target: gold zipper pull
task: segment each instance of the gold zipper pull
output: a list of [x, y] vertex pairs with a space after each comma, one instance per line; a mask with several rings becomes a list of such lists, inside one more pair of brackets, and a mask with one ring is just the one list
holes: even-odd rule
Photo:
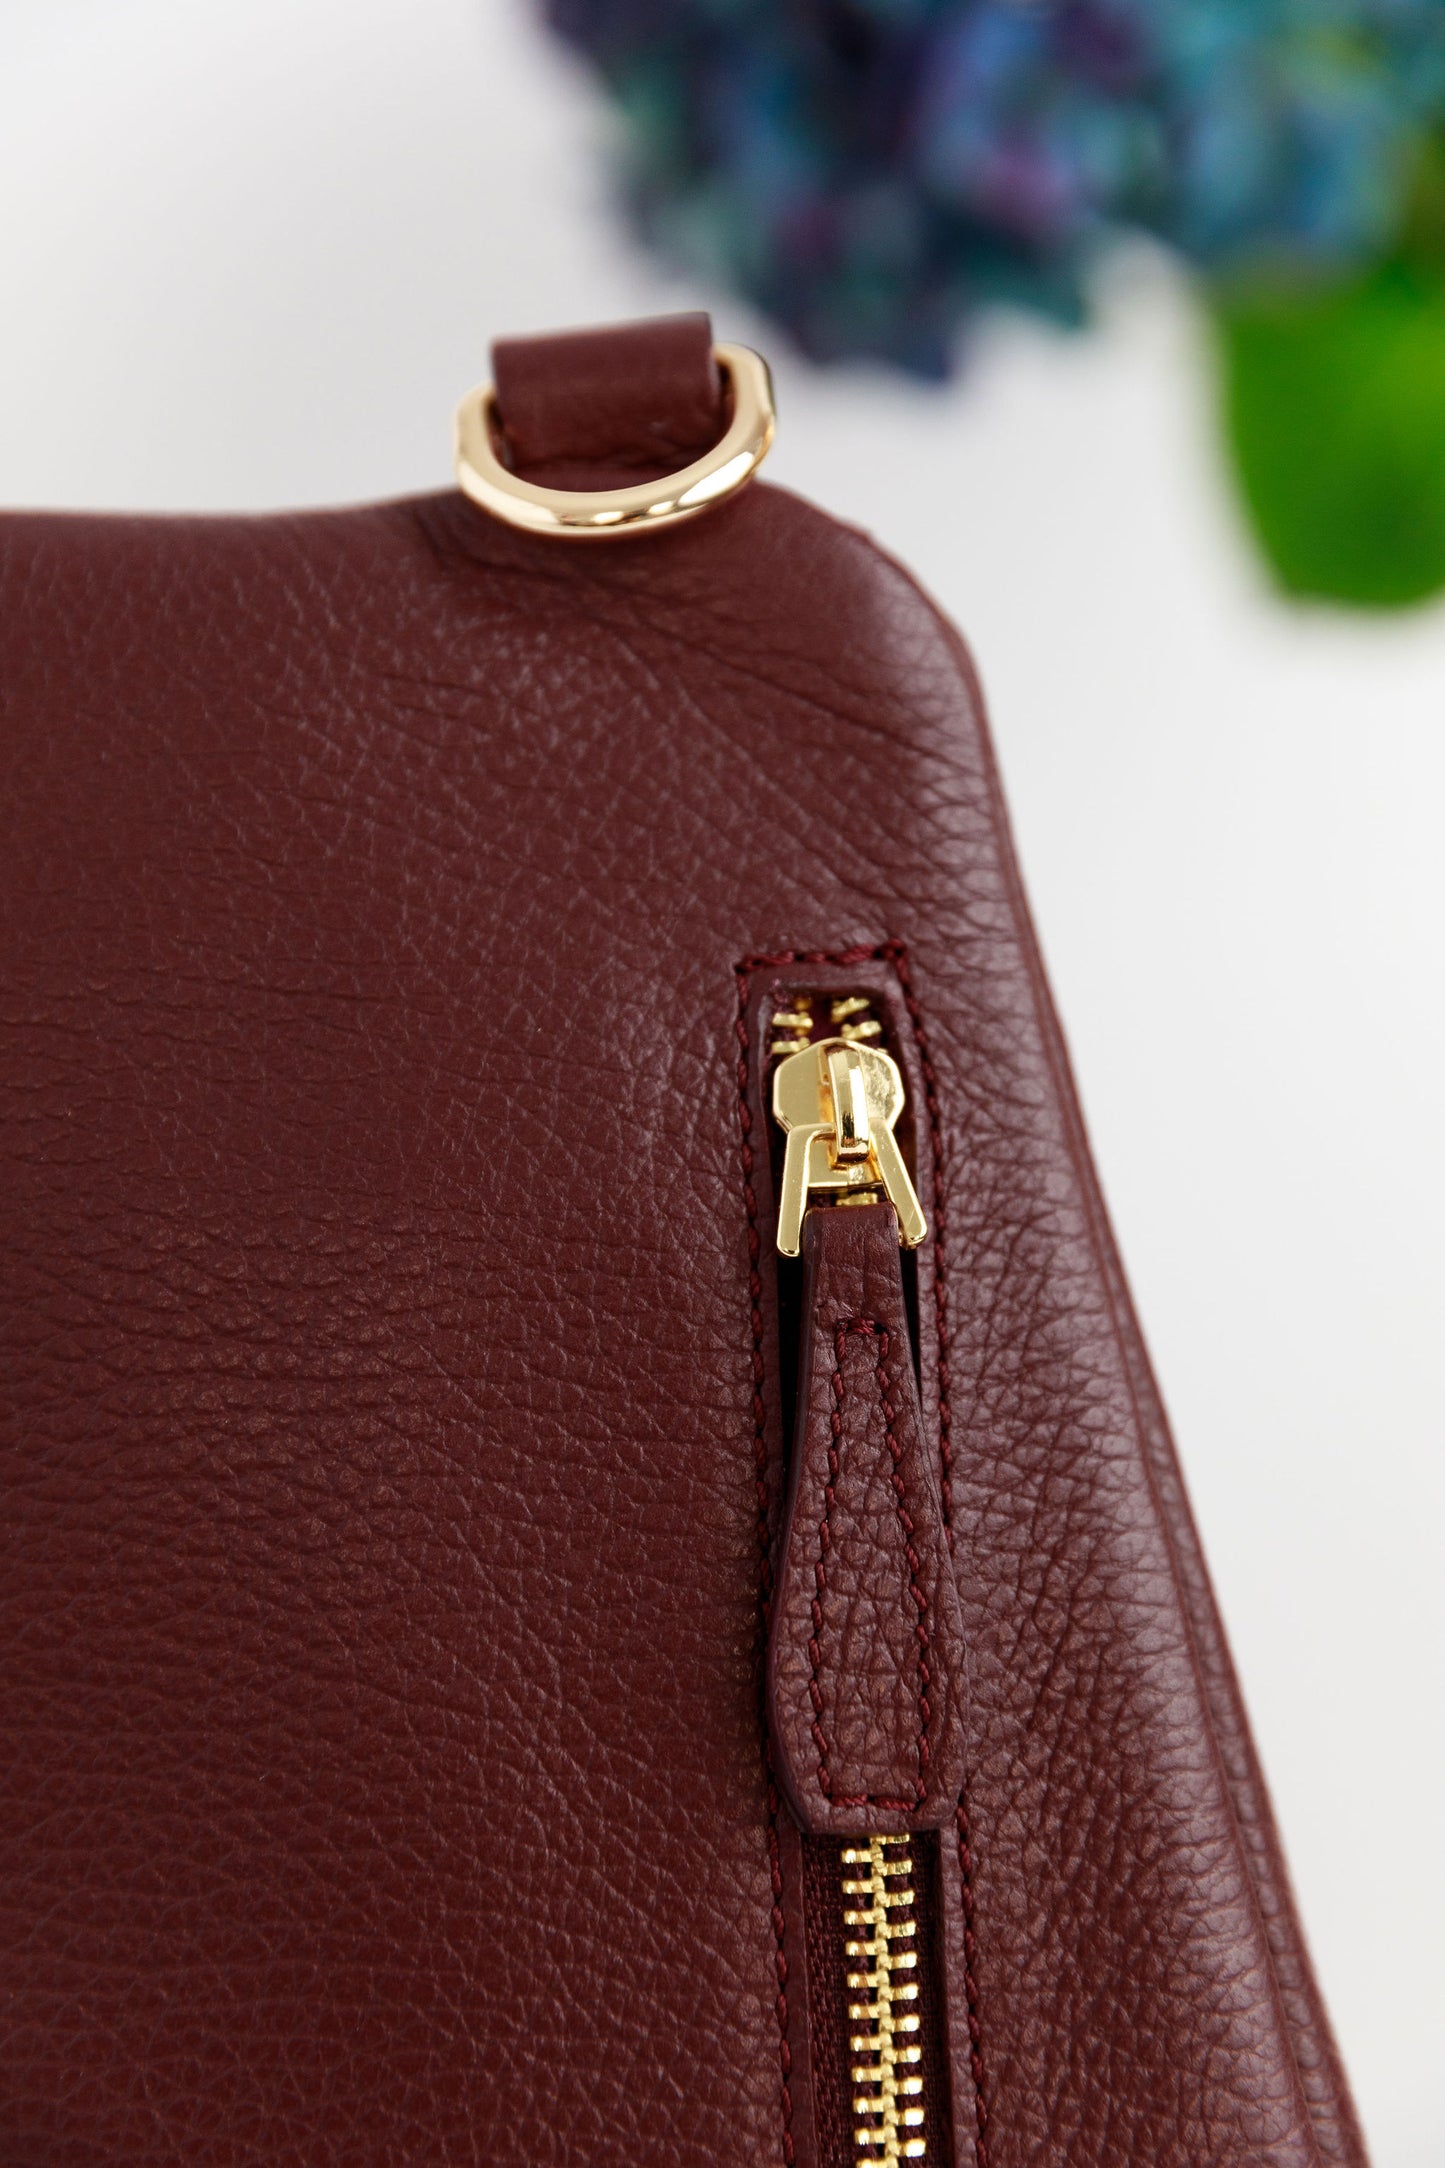
[[787, 1139], [779, 1205], [777, 1247], [784, 1256], [799, 1256], [803, 1215], [811, 1201], [861, 1201], [884, 1195], [896, 1208], [901, 1246], [916, 1248], [926, 1237], [927, 1224], [893, 1133], [906, 1102], [901, 1069], [889, 1054], [854, 1037], [824, 1039], [782, 1059], [773, 1073], [772, 1112]]

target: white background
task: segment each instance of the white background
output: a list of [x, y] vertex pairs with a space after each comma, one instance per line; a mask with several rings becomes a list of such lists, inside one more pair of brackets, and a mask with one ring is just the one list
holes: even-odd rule
[[1097, 335], [1082, 343], [1013, 323], [985, 337], [966, 383], [939, 395], [860, 373], [820, 379], [727, 299], [667, 282], [610, 217], [601, 176], [606, 117], [586, 78], [507, 0], [5, 0], [0, 17], [0, 503], [244, 508], [407, 492], [446, 484], [451, 403], [483, 371], [491, 333], [711, 302], [723, 333], [754, 338], [777, 357], [782, 426], [771, 472], [872, 531], [913, 565], [964, 627], [981, 660], [1030, 885], [1114, 1213], [1175, 1422], [1281, 1816], [1310, 1935], [1381, 2168], [1438, 2168], [1445, 2159], [1445, 1946], [1442, 1505], [1445, 960], [1445, 611], [1378, 623], [1274, 600], [1235, 516], [1215, 444], [1207, 333], [1171, 272], [1145, 257], [1117, 269]]

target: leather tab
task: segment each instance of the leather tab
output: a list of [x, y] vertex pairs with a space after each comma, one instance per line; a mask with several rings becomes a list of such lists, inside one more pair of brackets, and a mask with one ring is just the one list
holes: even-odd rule
[[965, 1666], [960, 1609], [943, 1522], [935, 1457], [924, 1435], [904, 1298], [897, 1218], [892, 1204], [812, 1210], [803, 1224], [804, 1322], [798, 1422], [780, 1569], [775, 1590], [768, 1660], [768, 1696], [776, 1772], [803, 1830], [818, 1834], [857, 1834], [941, 1826], [951, 1819], [963, 1781]]
[[691, 463], [717, 443], [727, 424], [722, 379], [714, 358], [710, 318], [703, 311], [537, 337], [500, 339], [492, 347], [493, 383], [509, 463], [522, 478], [549, 486], [578, 489], [608, 488], [659, 477]]

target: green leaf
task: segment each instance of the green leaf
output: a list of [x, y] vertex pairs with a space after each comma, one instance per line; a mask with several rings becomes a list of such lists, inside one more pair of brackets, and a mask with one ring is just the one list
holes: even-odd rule
[[1227, 425], [1238, 477], [1263, 549], [1281, 585], [1292, 594], [1376, 607], [1408, 606], [1445, 589], [1445, 270], [1421, 253], [1411, 261], [1392, 261], [1351, 285], [1292, 295], [1237, 294], [1216, 300], [1224, 366]]

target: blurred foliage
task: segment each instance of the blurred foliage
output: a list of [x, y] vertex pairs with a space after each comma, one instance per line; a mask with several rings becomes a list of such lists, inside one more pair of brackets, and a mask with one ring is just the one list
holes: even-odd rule
[[1100, 249], [1123, 230], [1150, 232], [1201, 269], [1218, 301], [1228, 420], [1245, 495], [1267, 554], [1287, 589], [1369, 603], [1407, 601], [1445, 583], [1441, 260], [1401, 231], [1429, 216], [1429, 187], [1407, 194], [1429, 129], [1445, 112], [1445, 0], [547, 0], [554, 26], [595, 60], [625, 116], [628, 202], [643, 233], [676, 263], [742, 291], [819, 360], [873, 357], [935, 379], [951, 372], [980, 308], [1020, 304], [1070, 324], [1086, 320], [1090, 273]]
[[1445, 280], [1392, 261], [1356, 283], [1314, 298], [1234, 303], [1221, 310], [1226, 376], [1226, 413], [1240, 480], [1259, 537], [1281, 585], [1297, 595], [1379, 606], [1409, 605], [1445, 588]]
[[1226, 419], [1241, 485], [1260, 539], [1281, 585], [1299, 595], [1387, 607], [1415, 603], [1445, 588], [1445, 150], [1432, 141], [1421, 158], [1416, 185], [1392, 255], [1365, 276], [1314, 292], [1248, 290], [1220, 297]]

